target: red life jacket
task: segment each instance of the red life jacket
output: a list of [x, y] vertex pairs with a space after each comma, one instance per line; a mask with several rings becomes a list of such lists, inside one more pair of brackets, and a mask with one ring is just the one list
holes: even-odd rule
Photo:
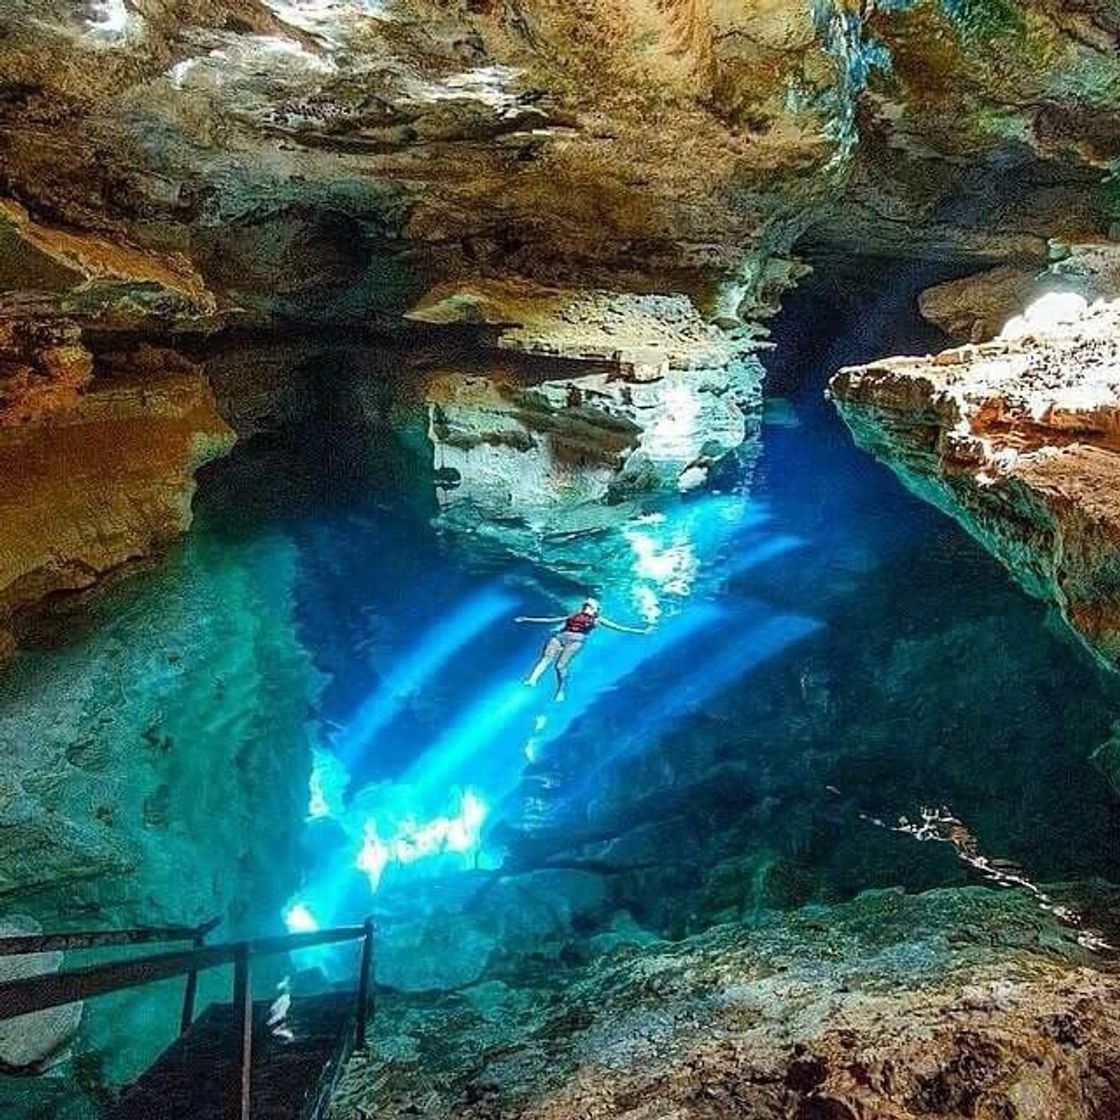
[[581, 610], [568, 617], [563, 626], [564, 632], [584, 634], [590, 633], [595, 626], [598, 618], [593, 614]]

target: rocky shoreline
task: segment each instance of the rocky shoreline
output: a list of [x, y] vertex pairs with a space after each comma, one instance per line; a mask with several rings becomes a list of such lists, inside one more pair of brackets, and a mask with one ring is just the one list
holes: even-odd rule
[[[1061, 1116], [1074, 1120], [1104, 1120], [1120, 1111], [1120, 1085], [1115, 1072], [1120, 1053], [1119, 978], [1108, 960], [1088, 954], [1022, 895], [964, 887], [912, 896], [896, 891], [868, 892], [847, 903], [764, 916], [754, 925], [725, 925], [676, 943], [607, 931], [592, 939], [591, 960], [574, 968], [557, 964], [523, 980], [488, 978], [455, 992], [422, 996], [385, 992], [379, 998], [375, 1050], [348, 1067], [333, 1112], [335, 1120], [420, 1116], [428, 1118], [568, 1120], [574, 1117], [749, 1116], [754, 1120], [911, 1120], [932, 1116], [1024, 1120]], [[1115, 916], [1116, 899], [1100, 903]]]

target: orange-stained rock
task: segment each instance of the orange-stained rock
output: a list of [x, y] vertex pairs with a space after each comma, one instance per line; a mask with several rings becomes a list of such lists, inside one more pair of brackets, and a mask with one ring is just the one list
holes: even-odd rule
[[66, 321], [0, 320], [0, 429], [32, 422], [51, 412], [75, 406], [83, 389], [88, 385], [93, 373], [93, 360], [81, 342], [78, 329]]
[[1037, 304], [1026, 315], [1012, 320], [998, 339], [924, 358], [893, 358], [838, 371], [829, 390], [858, 443], [892, 467], [907, 487], [951, 514], [999, 558], [1028, 592], [1054, 604], [1069, 625], [1106, 665], [1120, 667], [1120, 408], [1120, 301], [1086, 306], [1083, 298], [1066, 296], [1064, 304]]
[[50, 412], [18, 427], [0, 428], [0, 594], [0, 628], [18, 623], [21, 613], [53, 594], [87, 588], [107, 573], [169, 541], [190, 525], [195, 469], [230, 449], [234, 435], [217, 413], [206, 381], [199, 374], [178, 372], [155, 378], [107, 380], [96, 385], [68, 409]]
[[186, 298], [201, 311], [212, 312], [217, 306], [200, 275], [187, 257], [179, 252], [163, 253], [137, 248], [120, 239], [111, 239], [95, 233], [72, 231], [34, 221], [23, 207], [10, 200], [0, 199], [0, 221], [12, 226], [25, 243], [62, 267], [89, 281], [101, 279], [156, 284]]

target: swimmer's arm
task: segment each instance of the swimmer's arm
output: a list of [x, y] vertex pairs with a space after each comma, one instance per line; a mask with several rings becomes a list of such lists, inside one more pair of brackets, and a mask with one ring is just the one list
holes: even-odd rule
[[650, 633], [653, 629], [652, 625], [640, 628], [634, 627], [630, 627], [616, 623], [604, 617], [600, 617], [599, 624], [605, 628], [616, 632], [639, 635], [644, 635]]
[[567, 616], [547, 617], [517, 616], [514, 621], [520, 623], [552, 624], [559, 623], [566, 621]]

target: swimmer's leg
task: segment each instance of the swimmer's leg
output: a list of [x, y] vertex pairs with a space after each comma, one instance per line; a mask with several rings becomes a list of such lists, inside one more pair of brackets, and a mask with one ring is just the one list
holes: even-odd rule
[[566, 685], [568, 677], [570, 664], [582, 647], [582, 642], [577, 640], [565, 644], [559, 656], [556, 661], [555, 670], [557, 682], [557, 689], [555, 695], [555, 700], [560, 703], [566, 699]]
[[557, 659], [561, 655], [563, 647], [558, 638], [552, 636], [546, 643], [538, 661], [524, 682], [528, 686], [532, 687], [537, 684], [544, 673]]

